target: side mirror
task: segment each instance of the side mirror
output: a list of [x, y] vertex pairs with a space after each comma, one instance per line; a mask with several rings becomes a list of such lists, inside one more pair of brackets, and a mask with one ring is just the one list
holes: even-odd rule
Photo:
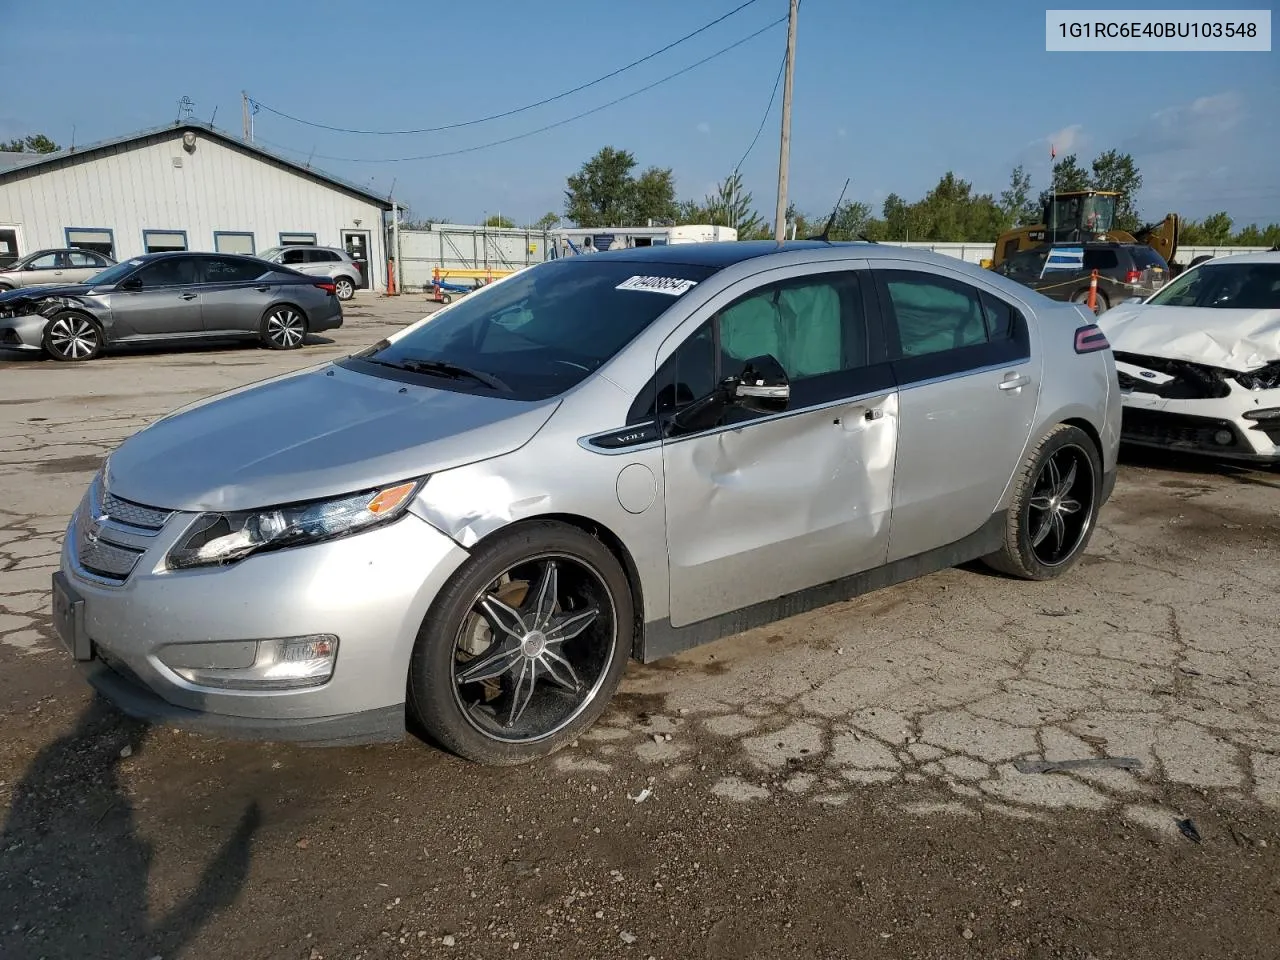
[[790, 396], [789, 378], [779, 361], [771, 355], [761, 355], [748, 360], [739, 376], [728, 381], [733, 401], [755, 412], [779, 412], [786, 409]]
[[135, 274], [120, 282], [119, 289], [129, 291], [137, 291], [143, 289], [143, 284], [141, 278]]

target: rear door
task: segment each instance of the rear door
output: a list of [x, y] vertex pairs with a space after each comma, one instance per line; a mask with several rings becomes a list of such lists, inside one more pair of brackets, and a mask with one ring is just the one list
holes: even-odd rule
[[203, 330], [197, 257], [180, 255], [164, 258], [147, 264], [125, 281], [135, 278], [142, 284], [139, 289], [118, 289], [107, 296], [119, 336], [130, 335], [138, 337], [152, 337], [170, 335], [197, 334]]
[[1039, 352], [1032, 349], [1034, 332], [1015, 304], [971, 282], [967, 276], [940, 266], [902, 262], [873, 270], [886, 324], [892, 366], [899, 393], [899, 427], [888, 560], [893, 561], [954, 543], [979, 530], [991, 516], [1021, 460], [1037, 407], [1040, 378]]
[[204, 330], [209, 333], [243, 333], [257, 330], [275, 287], [270, 266], [255, 259], [227, 255], [201, 257], [202, 279], [200, 288], [202, 321]]

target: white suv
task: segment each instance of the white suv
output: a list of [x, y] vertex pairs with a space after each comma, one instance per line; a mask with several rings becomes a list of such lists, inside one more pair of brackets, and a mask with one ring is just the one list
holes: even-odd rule
[[269, 262], [284, 265], [308, 275], [328, 277], [334, 281], [338, 298], [343, 301], [351, 300], [356, 290], [364, 287], [359, 266], [346, 251], [336, 248], [317, 246], [287, 246], [269, 248], [259, 256]]

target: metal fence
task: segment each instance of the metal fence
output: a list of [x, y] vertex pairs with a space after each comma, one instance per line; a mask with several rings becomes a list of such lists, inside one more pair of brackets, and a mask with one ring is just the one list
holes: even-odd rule
[[[995, 246], [993, 243], [944, 242], [920, 242], [882, 241], [886, 244], [928, 250], [955, 257], [973, 263], [979, 263], [984, 259], [993, 258]], [[1268, 251], [1269, 247], [1237, 246], [1224, 245], [1220, 246], [1179, 246], [1174, 260], [1183, 265], [1187, 265], [1195, 258], [1203, 255], [1216, 256]]]
[[548, 258], [552, 243], [552, 236], [544, 231], [485, 227], [480, 225], [436, 224], [426, 230], [399, 230], [399, 240], [402, 280], [405, 292], [418, 292], [431, 287], [434, 269], [489, 269], [510, 270], [542, 262]]

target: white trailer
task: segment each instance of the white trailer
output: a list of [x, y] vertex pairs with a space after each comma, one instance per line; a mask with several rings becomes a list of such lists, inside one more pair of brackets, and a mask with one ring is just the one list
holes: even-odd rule
[[550, 232], [554, 242], [554, 256], [560, 257], [618, 249], [690, 243], [736, 241], [738, 237], [736, 229], [723, 226], [707, 225], [589, 228], [563, 228]]

